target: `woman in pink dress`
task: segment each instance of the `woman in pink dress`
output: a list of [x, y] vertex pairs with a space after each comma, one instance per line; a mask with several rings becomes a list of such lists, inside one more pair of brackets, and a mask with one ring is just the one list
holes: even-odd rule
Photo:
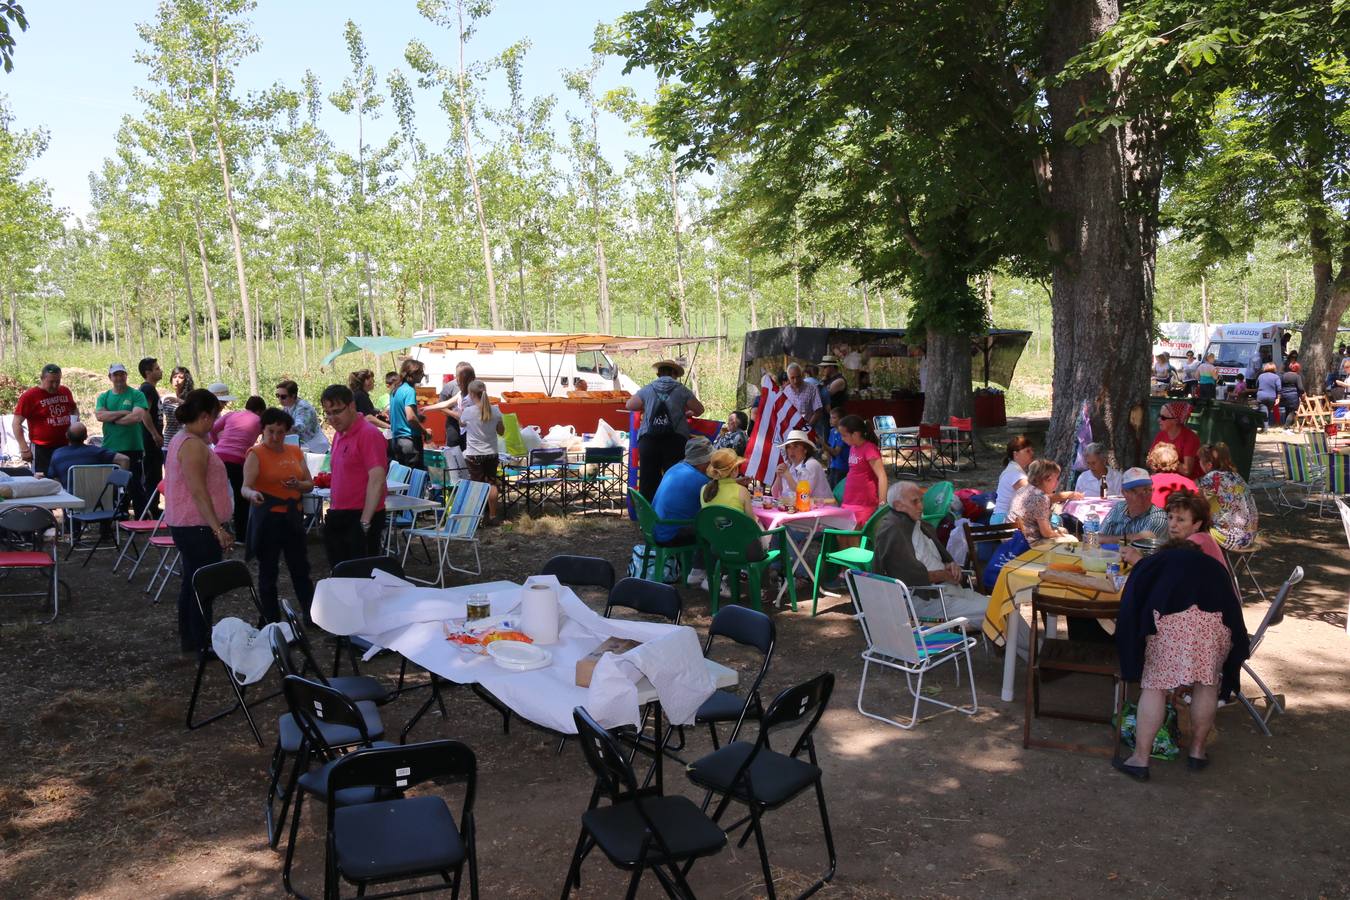
[[861, 527], [879, 506], [885, 505], [888, 481], [876, 437], [869, 422], [858, 415], [847, 415], [839, 422], [839, 432], [845, 443], [850, 447], [849, 468], [842, 501], [843, 506], [853, 509], [857, 526]]

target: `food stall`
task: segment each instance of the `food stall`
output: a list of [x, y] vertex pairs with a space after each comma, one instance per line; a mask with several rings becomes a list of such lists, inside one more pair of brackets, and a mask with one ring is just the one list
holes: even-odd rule
[[[849, 384], [848, 411], [867, 418], [891, 414], [899, 427], [920, 425], [923, 413], [920, 368], [924, 359], [921, 339], [910, 343], [904, 329], [814, 328], [789, 326], [747, 332], [743, 348], [741, 378], [747, 404], [755, 402], [765, 372], [776, 375], [792, 362], [815, 365], [827, 353], [841, 360], [843, 373]], [[995, 384], [1007, 389], [1031, 331], [993, 329], [971, 338], [973, 381], [982, 383], [985, 388], [973, 392], [975, 427], [998, 427], [1007, 423], [1002, 393], [990, 387]]]

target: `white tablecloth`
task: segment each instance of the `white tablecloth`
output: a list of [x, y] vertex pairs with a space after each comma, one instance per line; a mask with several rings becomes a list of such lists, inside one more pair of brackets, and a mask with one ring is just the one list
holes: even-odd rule
[[[358, 634], [376, 645], [399, 653], [436, 675], [460, 684], [479, 683], [521, 717], [558, 732], [576, 733], [571, 710], [582, 705], [606, 728], [640, 723], [639, 683], [645, 678], [651, 682], [670, 722], [690, 725], [699, 706], [712, 694], [716, 683], [704, 661], [696, 633], [688, 626], [606, 619], [589, 608], [568, 587], [557, 588], [564, 618], [559, 641], [545, 647], [553, 656], [550, 666], [522, 673], [501, 669], [490, 657], [467, 654], [445, 638], [445, 621], [465, 617], [465, 601], [472, 592], [488, 593], [494, 615], [510, 615], [519, 603], [521, 586], [502, 581], [444, 589], [416, 587], [379, 571], [374, 579], [324, 579], [317, 584], [312, 613], [315, 623], [335, 634]], [[589, 688], [575, 685], [575, 663], [611, 636], [643, 641], [642, 645], [622, 655], [607, 654], [597, 665]]]
[[26, 506], [33, 506], [51, 510], [62, 509], [84, 509], [85, 501], [79, 497], [71, 494], [64, 490], [55, 494], [6, 500], [0, 501], [0, 511], [11, 508]]

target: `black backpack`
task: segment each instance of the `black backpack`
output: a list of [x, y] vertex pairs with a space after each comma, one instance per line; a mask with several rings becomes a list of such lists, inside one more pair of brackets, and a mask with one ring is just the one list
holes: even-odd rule
[[645, 434], [654, 435], [665, 435], [674, 433], [675, 425], [668, 401], [673, 389], [662, 392], [654, 388], [656, 400], [646, 417], [646, 429]]

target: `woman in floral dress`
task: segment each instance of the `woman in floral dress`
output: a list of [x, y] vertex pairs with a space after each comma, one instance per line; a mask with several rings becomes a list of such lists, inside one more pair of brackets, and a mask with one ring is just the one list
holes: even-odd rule
[[1231, 550], [1245, 549], [1254, 542], [1258, 531], [1258, 510], [1251, 488], [1235, 470], [1227, 444], [1218, 443], [1201, 447], [1199, 461], [1202, 473], [1197, 483], [1202, 493], [1210, 502], [1212, 514], [1211, 534], [1220, 545]]

